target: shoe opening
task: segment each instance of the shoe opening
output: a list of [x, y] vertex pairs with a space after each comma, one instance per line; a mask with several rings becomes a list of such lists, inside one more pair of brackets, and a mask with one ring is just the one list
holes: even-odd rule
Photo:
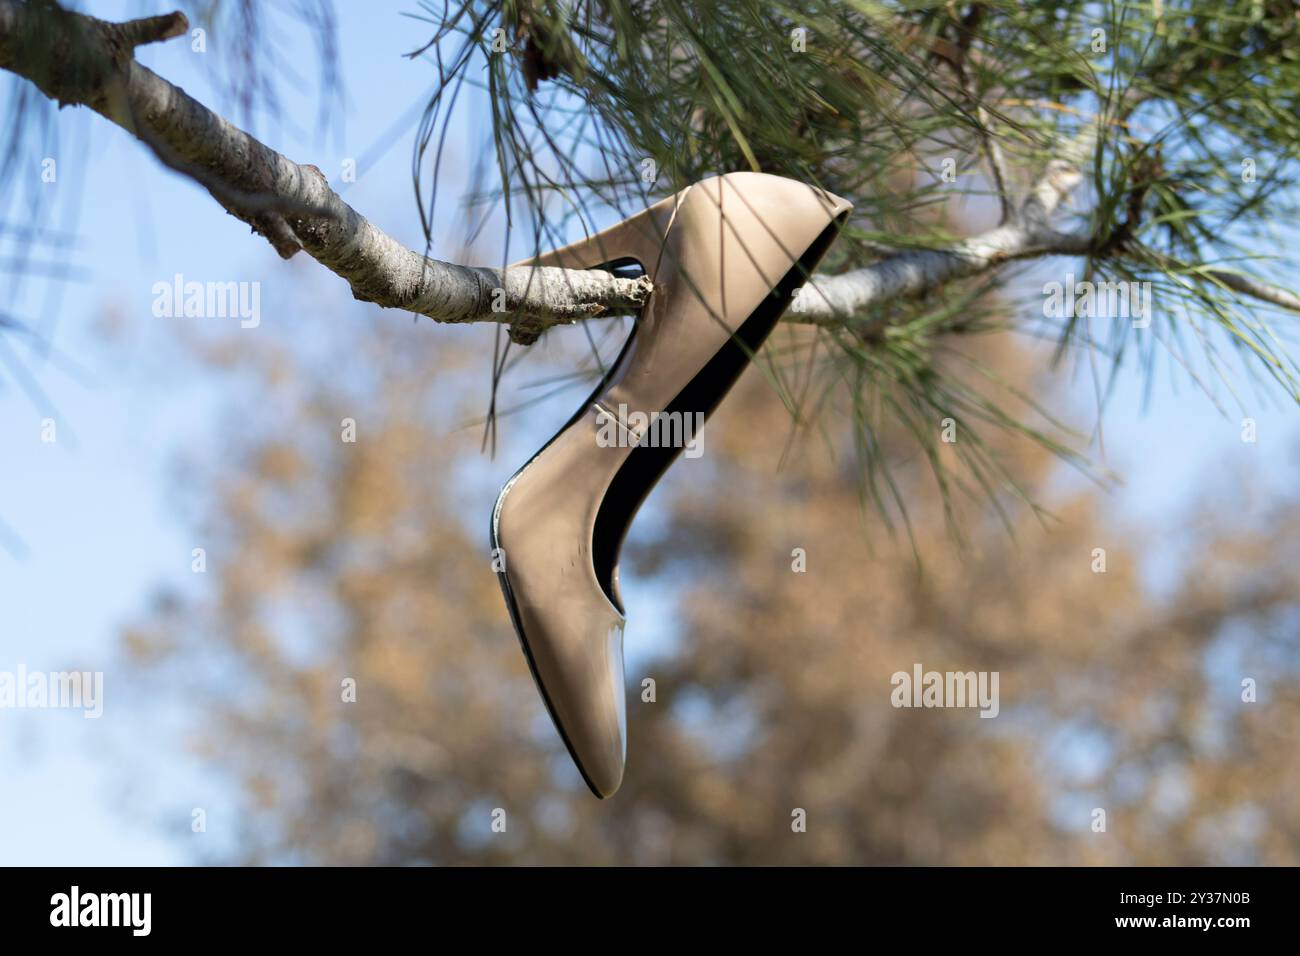
[[634, 279], [640, 278], [646, 274], [646, 269], [638, 260], [631, 258], [623, 258], [599, 265], [596, 269], [609, 272], [619, 278]]
[[[715, 409], [743, 371], [750, 358], [760, 347], [790, 303], [796, 291], [807, 279], [837, 235], [848, 213], [844, 212], [829, 224], [772, 291], [744, 321], [727, 342], [679, 394], [665, 411], [692, 414], [698, 412], [707, 417]], [[678, 447], [636, 447], [631, 453], [612, 481], [599, 509], [593, 528], [592, 557], [597, 580], [606, 596], [620, 613], [626, 614], [615, 581], [615, 572], [623, 540], [636, 512], [647, 495], [682, 449]]]

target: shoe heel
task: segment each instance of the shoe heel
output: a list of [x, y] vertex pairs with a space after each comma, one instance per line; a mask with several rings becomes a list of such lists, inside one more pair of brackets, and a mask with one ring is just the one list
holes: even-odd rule
[[583, 240], [515, 263], [513, 267], [558, 267], [572, 269], [592, 269], [603, 266], [612, 266], [631, 260], [640, 265], [647, 275], [653, 275], [661, 257], [669, 230], [678, 209], [691, 187], [658, 202], [639, 213]]

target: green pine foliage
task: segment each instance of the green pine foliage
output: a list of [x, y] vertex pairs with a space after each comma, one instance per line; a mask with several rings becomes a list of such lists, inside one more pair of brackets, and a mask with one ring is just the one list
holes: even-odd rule
[[[1087, 261], [1051, 265], [1082, 280], [1152, 282], [1151, 323], [1138, 328], [1129, 316], [1045, 316], [1037, 292], [1013, 303], [989, 297], [1026, 264], [936, 288], [919, 300], [893, 302], [802, 339], [775, 337], [763, 356], [768, 375], [801, 423], [838, 411], [851, 416], [866, 498], [884, 512], [905, 515], [905, 502], [879, 441], [892, 428], [911, 433], [945, 495], [1001, 504], [1019, 488], [1015, 476], [980, 439], [989, 427], [1019, 430], [1080, 466], [1080, 442], [1027, 397], [996, 380], [961, 347], [964, 337], [1009, 326], [1057, 341], [1057, 359], [1083, 356], [1102, 400], [1121, 362], [1138, 360], [1152, 377], [1162, 356], [1217, 396], [1249, 374], [1273, 380], [1290, 401], [1300, 397], [1285, 334], [1296, 316], [1225, 288], [1221, 269], [1287, 284], [1286, 265], [1275, 260], [1295, 219], [1300, 14], [1290, 2], [1057, 2], [925, 3], [741, 0], [495, 0], [423, 7], [434, 30], [423, 52], [438, 62], [439, 82], [425, 115], [417, 154], [416, 183], [427, 197], [450, 117], [470, 86], [485, 92], [493, 120], [482, 163], [496, 170], [495, 186], [473, 200], [505, 203], [518, 252], [552, 247], [711, 174], [749, 168], [812, 182], [855, 202], [854, 224], [821, 268], [832, 275], [870, 264], [891, 248], [943, 248], [993, 206], [988, 141], [1003, 153], [1011, 188], [1021, 195], [1068, 142], [1084, 143], [1085, 182], [1057, 225], [1092, 238]], [[952, 418], [963, 436], [946, 456], [940, 448], [940, 421]], [[939, 175], [943, 158], [955, 159], [953, 182]]]

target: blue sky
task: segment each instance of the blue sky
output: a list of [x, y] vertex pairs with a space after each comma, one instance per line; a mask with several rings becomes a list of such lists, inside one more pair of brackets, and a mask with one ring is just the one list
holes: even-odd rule
[[[160, 168], [141, 145], [86, 110], [68, 109], [57, 117], [58, 181], [46, 187], [60, 224], [66, 211], [79, 239], [72, 258], [83, 277], [56, 285], [31, 279], [0, 294], [0, 307], [50, 332], [59, 359], [45, 359], [11, 335], [0, 344], [0, 427], [0, 519], [22, 540], [22, 548], [0, 551], [0, 670], [108, 670], [104, 719], [93, 721], [67, 711], [0, 711], [0, 864], [165, 864], [192, 861], [198, 848], [178, 807], [203, 804], [216, 814], [231, 803], [203, 768], [184, 756], [166, 711], [146, 727], [125, 717], [138, 702], [111, 680], [119, 627], [141, 612], [148, 592], [163, 582], [191, 588], [189, 532], [173, 495], [175, 453], [200, 437], [220, 398], [173, 364], [175, 325], [151, 315], [152, 285], [173, 275], [260, 278], [265, 289], [288, 280], [289, 269], [308, 270], [321, 287], [348, 297], [344, 284], [304, 257], [286, 265], [194, 184]], [[1235, 407], [1226, 418], [1184, 378], [1175, 392], [1164, 367], [1145, 411], [1142, 376], [1131, 370], [1121, 375], [1106, 415], [1106, 462], [1125, 482], [1110, 498], [1119, 514], [1157, 529], [1171, 546], [1148, 556], [1147, 577], [1158, 586], [1175, 562], [1177, 518], [1207, 474], [1241, 473], [1245, 487], [1267, 494], [1294, 466], [1295, 416], [1278, 402], [1258, 403], [1259, 444], [1243, 445]], [[432, 68], [401, 56], [427, 35], [426, 27], [400, 15], [415, 4], [379, 0], [340, 3], [340, 44], [347, 98], [335, 135], [260, 129], [264, 139], [296, 160], [318, 164], [335, 183], [344, 158], [366, 156], [431, 84]], [[411, 126], [346, 192], [347, 199], [398, 238], [418, 248], [422, 242], [409, 184]], [[222, 106], [210, 77], [222, 40], [211, 36], [206, 56], [177, 41], [140, 49], [140, 60], [210, 105]], [[32, 374], [58, 414], [58, 442], [41, 442], [41, 420], [51, 413], [28, 400], [12, 375], [15, 356]], [[645, 635], [664, 637], [668, 622], [646, 620], [655, 602], [633, 582], [624, 583], [631, 618]], [[1065, 390], [1076, 420], [1086, 420], [1093, 390], [1084, 375]], [[311, 94], [284, 97], [307, 131], [314, 128], [316, 102]], [[92, 3], [89, 8], [106, 18], [140, 11], [139, 3]], [[487, 467], [502, 481], [518, 463], [504, 454]], [[549, 405], [546, 415], [562, 421], [573, 400], [568, 394]], [[307, 63], [314, 54], [305, 35], [285, 38]], [[123, 778], [122, 762], [147, 772], [133, 784]], [[309, 321], [308, 317], [280, 314], [266, 321]], [[39, 181], [39, 167], [17, 172]], [[424, 323], [411, 334], [438, 334]], [[462, 173], [453, 158], [450, 183]], [[494, 495], [484, 491], [484, 515]]]

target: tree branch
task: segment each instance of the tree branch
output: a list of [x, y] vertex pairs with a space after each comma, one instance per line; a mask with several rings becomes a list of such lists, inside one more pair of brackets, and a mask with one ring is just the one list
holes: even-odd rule
[[1096, 140], [1096, 125], [1088, 124], [1079, 135], [1063, 144], [1008, 222], [945, 249], [899, 250], [866, 267], [835, 276], [814, 278], [805, 285], [786, 317], [787, 321], [826, 326], [847, 326], [860, 335], [875, 333], [884, 320], [854, 321], [854, 316], [885, 302], [923, 296], [952, 281], [985, 273], [1010, 261], [1050, 255], [1132, 254], [1165, 271], [1198, 274], [1237, 293], [1300, 313], [1300, 296], [1241, 273], [1182, 262], [1144, 247], [1128, 246], [1108, 251], [1090, 234], [1060, 232], [1051, 225], [1055, 212], [1083, 178], [1082, 168]]
[[1131, 250], [1135, 258], [1147, 261], [1158, 270], [1171, 274], [1184, 274], [1200, 277], [1243, 295], [1295, 312], [1300, 312], [1300, 297], [1290, 291], [1236, 271], [1207, 265], [1193, 265], [1145, 246], [1135, 245]]
[[[302, 249], [348, 282], [355, 298], [448, 323], [491, 321], [508, 324], [514, 341], [531, 342], [548, 327], [606, 315], [639, 311], [654, 288], [648, 278], [624, 279], [604, 271], [522, 268], [503, 270], [464, 266], [428, 258], [401, 245], [342, 200], [315, 166], [297, 164], [215, 114], [181, 90], [133, 60], [137, 45], [184, 35], [189, 25], [180, 12], [115, 24], [65, 10], [54, 0], [0, 0], [0, 67], [25, 78], [58, 103], [88, 106], [143, 141], [165, 165], [199, 182], [229, 211], [267, 239], [285, 259]], [[880, 323], [854, 319], [862, 312], [884, 302], [921, 296], [952, 281], [988, 272], [1010, 261], [1045, 255], [1125, 254], [1126, 249], [1101, 250], [1093, 236], [1057, 232], [1050, 223], [1056, 209], [1083, 177], [1082, 168], [1096, 133], [1090, 125], [1051, 162], [1037, 182], [996, 228], [943, 249], [884, 249], [880, 260], [864, 268], [808, 282], [785, 317], [787, 321], [830, 326], [843, 324], [861, 333]], [[1300, 297], [1238, 273], [1146, 257], [1160, 268], [1200, 274], [1238, 293], [1300, 312]], [[996, 141], [985, 141], [1000, 196], [1009, 203], [1009, 176]]]
[[297, 164], [216, 115], [186, 93], [136, 62], [132, 55], [135, 45], [184, 34], [189, 26], [181, 13], [115, 24], [65, 10], [52, 0], [0, 0], [0, 66], [28, 79], [60, 105], [86, 105], [145, 142], [165, 164], [197, 180], [231, 213], [267, 238], [283, 257], [302, 249], [348, 282], [356, 299], [424, 315], [443, 323], [490, 321], [509, 323], [516, 340], [530, 341], [546, 327], [615, 312], [638, 311], [653, 288], [648, 280], [621, 278], [606, 272], [523, 268], [504, 270], [463, 266], [428, 258], [401, 245], [343, 201], [316, 167]]
[[131, 48], [184, 35], [188, 29], [188, 22], [183, 13], [175, 12], [169, 14], [136, 19], [118, 25], [118, 32], [121, 37]]
[[786, 319], [817, 325], [850, 325], [855, 331], [864, 332], [871, 323], [853, 322], [853, 316], [883, 302], [921, 296], [951, 281], [984, 273], [1009, 261], [1053, 254], [1081, 255], [1089, 252], [1094, 244], [1090, 236], [1057, 232], [1050, 224], [1055, 211], [1083, 177], [1076, 160], [1082, 151], [1079, 141], [1073, 141], [1049, 165], [1010, 218], [997, 227], [943, 249], [901, 250], [866, 267], [836, 276], [811, 280], [802, 290]]

